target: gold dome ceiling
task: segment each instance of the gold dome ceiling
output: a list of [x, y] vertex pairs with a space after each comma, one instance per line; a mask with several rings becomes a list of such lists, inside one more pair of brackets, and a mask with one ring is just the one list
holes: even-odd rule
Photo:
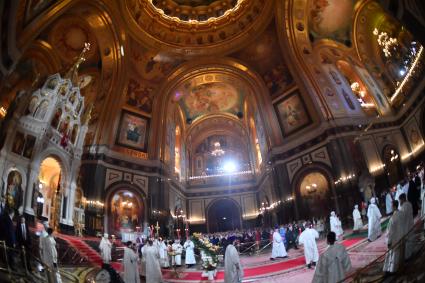
[[[160, 1], [127, 0], [120, 2], [123, 6], [124, 18], [128, 19], [127, 23], [130, 34], [140, 42], [157, 50], [159, 49], [190, 56], [195, 55], [201, 55], [224, 54], [232, 52], [247, 44], [253, 39], [252, 34], [260, 33], [265, 29], [272, 18], [274, 1], [256, 0], [190, 1], [179, 0], [181, 1], [166, 0]], [[202, 3], [210, 5], [197, 6], [196, 3]], [[187, 6], [182, 4], [192, 4]]]

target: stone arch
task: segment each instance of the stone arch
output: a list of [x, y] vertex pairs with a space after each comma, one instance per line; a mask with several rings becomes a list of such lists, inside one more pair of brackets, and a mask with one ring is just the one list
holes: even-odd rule
[[[158, 92], [163, 94], [155, 97], [153, 108], [158, 110], [154, 115], [152, 119], [152, 125], [151, 129], [158, 129], [156, 137], [151, 130], [149, 144], [163, 144], [166, 136], [165, 132], [167, 120], [166, 117], [171, 113], [167, 113], [169, 107], [172, 102], [173, 90], [186, 80], [196, 76], [206, 74], [212, 72], [218, 72], [223, 75], [230, 76], [239, 80], [245, 85], [250, 92], [248, 95], [253, 97], [256, 104], [259, 109], [260, 115], [264, 115], [261, 120], [271, 122], [264, 126], [267, 138], [268, 147], [272, 144], [279, 144], [282, 140], [279, 127], [276, 116], [272, 107], [271, 98], [267, 95], [268, 91], [260, 76], [238, 61], [229, 58], [213, 59], [206, 58], [201, 60], [189, 62], [184, 64], [176, 70], [169, 76], [168, 83], [161, 88]], [[160, 149], [151, 149], [153, 157], [160, 155]]]
[[403, 177], [403, 169], [401, 161], [401, 155], [398, 147], [390, 143], [386, 143], [386, 144], [382, 146], [381, 155], [381, 159], [383, 164], [385, 165], [384, 170], [389, 186], [393, 186], [397, 184]]
[[[327, 165], [320, 163], [316, 162], [305, 166], [295, 174], [291, 185], [292, 189], [292, 194], [295, 199], [295, 210], [296, 218], [298, 219], [309, 216], [314, 215], [308, 212], [309, 205], [316, 205], [320, 204], [323, 211], [323, 216], [328, 215], [330, 211], [334, 210], [340, 213], [339, 205], [337, 201], [334, 181], [333, 175], [331, 169]], [[315, 199], [304, 201], [300, 190], [303, 179], [307, 176], [312, 173], [316, 173], [320, 174], [327, 180], [329, 188], [328, 187], [327, 195], [323, 198], [317, 194], [312, 197], [319, 197], [319, 199]]]
[[[210, 217], [214, 216], [211, 209], [215, 207], [218, 204], [223, 201], [227, 202], [233, 210], [232, 211], [229, 215], [233, 216], [233, 212], [238, 214], [239, 218], [239, 219], [236, 220], [232, 219], [233, 230], [237, 228], [242, 230], [242, 208], [240, 204], [238, 202], [231, 198], [225, 197], [221, 197], [223, 198], [218, 198], [213, 200], [207, 205], [206, 210], [206, 224], [208, 233], [213, 232], [217, 232], [220, 227], [219, 228], [220, 223], [214, 223], [211, 221]], [[216, 222], [220, 220], [219, 219], [215, 219]], [[221, 219], [224, 220], [228, 220], [226, 219]], [[229, 212], [229, 210], [226, 211]], [[227, 229], [230, 230], [232, 229]]]
[[128, 191], [136, 195], [136, 198], [140, 206], [143, 206], [143, 219], [138, 220], [141, 228], [142, 224], [148, 220], [149, 218], [148, 212], [150, 211], [150, 205], [148, 201], [148, 198], [145, 192], [139, 187], [135, 185], [130, 182], [124, 181], [120, 181], [112, 184], [105, 189], [106, 193], [104, 199], [104, 207], [106, 218], [105, 216], [103, 226], [105, 231], [112, 231], [113, 227], [111, 227], [112, 212], [111, 207], [112, 198], [119, 192]]

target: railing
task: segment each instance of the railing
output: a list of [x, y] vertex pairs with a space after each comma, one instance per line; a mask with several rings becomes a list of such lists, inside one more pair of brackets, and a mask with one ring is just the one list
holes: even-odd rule
[[[395, 251], [400, 254], [399, 262], [398, 267], [397, 274], [401, 274], [405, 266], [405, 245], [411, 245], [411, 247], [416, 244], [416, 252], [425, 246], [425, 241], [419, 238], [423, 233], [424, 218], [422, 218], [416, 222], [412, 228], [394, 245], [383, 254], [361, 269], [357, 270], [350, 274], [344, 279], [339, 282], [367, 283], [368, 282], [380, 282], [384, 278], [385, 274], [383, 267], [385, 260], [389, 253], [391, 253]], [[411, 258], [415, 256], [415, 252], [409, 257]]]
[[[79, 282], [77, 277], [71, 274], [57, 270], [52, 269], [39, 259], [29, 252], [29, 255], [23, 246], [22, 249], [11, 248], [6, 245], [5, 241], [0, 241], [0, 272], [5, 272], [7, 275], [10, 282], [14, 282], [18, 279], [26, 279], [30, 282], [57, 283], [57, 273], [62, 278], [66, 278], [68, 282], [73, 282], [77, 283]], [[30, 272], [28, 267], [34, 266], [35, 264], [38, 268]], [[18, 257], [20, 260], [21, 265], [17, 264], [16, 265]], [[16, 259], [10, 262], [11, 258]]]

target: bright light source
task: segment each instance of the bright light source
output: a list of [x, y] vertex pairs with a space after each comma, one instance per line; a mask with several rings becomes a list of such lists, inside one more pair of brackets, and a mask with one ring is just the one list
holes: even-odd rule
[[237, 170], [237, 166], [236, 166], [235, 162], [231, 161], [227, 161], [223, 166], [223, 170], [230, 173], [233, 172], [235, 172]]
[[402, 68], [399, 72], [400, 76], [404, 76], [406, 73], [407, 72], [403, 69]]

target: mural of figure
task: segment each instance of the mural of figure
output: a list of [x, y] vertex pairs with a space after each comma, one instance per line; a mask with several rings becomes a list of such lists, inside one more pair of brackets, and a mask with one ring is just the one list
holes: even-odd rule
[[298, 111], [294, 108], [293, 108], [291, 104], [288, 104], [287, 107], [286, 111], [287, 121], [289, 125], [293, 126], [297, 124], [299, 120], [299, 118]]
[[16, 171], [13, 171], [9, 173], [9, 174], [7, 182], [6, 203], [7, 207], [16, 210], [22, 205], [23, 198], [22, 183], [22, 178], [20, 173]]

